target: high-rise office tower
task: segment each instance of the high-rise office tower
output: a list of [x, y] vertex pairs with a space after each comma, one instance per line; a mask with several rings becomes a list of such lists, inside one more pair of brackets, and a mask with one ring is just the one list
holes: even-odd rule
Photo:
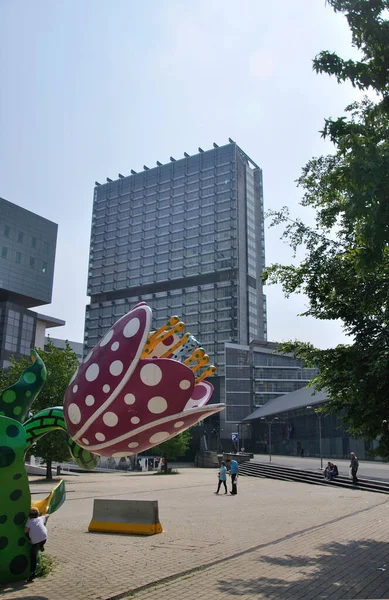
[[225, 341], [246, 344], [255, 339], [266, 340], [266, 303], [261, 281], [265, 258], [264, 241], [262, 171], [231, 139], [229, 144], [209, 150], [177, 160], [171, 157], [169, 163], [152, 168], [145, 166], [143, 171], [126, 177], [120, 175], [116, 181], [109, 180], [103, 185], [95, 183], [89, 265], [88, 290], [91, 300], [86, 309], [85, 352], [92, 348], [117, 319], [140, 300], [146, 301], [153, 310], [153, 327], [158, 328], [173, 314], [179, 315], [186, 324], [186, 329], [199, 339], [216, 366], [218, 375], [224, 375]]

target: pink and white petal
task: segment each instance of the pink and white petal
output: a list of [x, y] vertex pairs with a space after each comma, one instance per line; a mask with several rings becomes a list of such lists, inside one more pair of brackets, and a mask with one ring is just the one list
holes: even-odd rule
[[165, 359], [148, 359], [140, 359], [129, 381], [112, 403], [90, 424], [88, 433], [93, 439], [96, 433], [101, 433], [108, 439], [116, 438], [131, 431], [136, 427], [145, 425], [162, 418], [170, 416], [182, 411], [194, 389], [194, 374], [188, 367], [176, 361]]
[[213, 385], [206, 381], [202, 381], [194, 387], [191, 397], [185, 406], [184, 411], [202, 407], [208, 403], [212, 396], [214, 389]]
[[65, 392], [64, 407], [65, 417], [69, 433], [73, 438], [82, 435], [99, 415], [105, 412], [126, 385], [138, 363], [150, 330], [151, 318], [151, 308], [144, 304], [133, 309], [118, 321], [114, 325], [86, 358], [79, 368], [77, 375]]
[[104, 456], [111, 456], [114, 454], [127, 452], [127, 455], [141, 452], [159, 444], [173, 437], [211, 415], [221, 411], [225, 408], [224, 404], [210, 405], [210, 406], [189, 411], [185, 411], [140, 427], [127, 434], [103, 443], [93, 446], [88, 446], [88, 450], [92, 451]]

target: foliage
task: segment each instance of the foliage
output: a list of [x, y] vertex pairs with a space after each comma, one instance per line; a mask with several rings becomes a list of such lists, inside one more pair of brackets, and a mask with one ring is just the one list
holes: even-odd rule
[[174, 460], [181, 456], [183, 456], [189, 447], [191, 437], [191, 433], [187, 430], [185, 430], [174, 437], [169, 439], [161, 444], [150, 449], [150, 451], [153, 455], [162, 456], [164, 460], [164, 469], [165, 473], [168, 473], [168, 461]]
[[[50, 340], [45, 350], [39, 349], [39, 354], [46, 366], [47, 372], [47, 378], [44, 386], [32, 406], [32, 414], [36, 414], [43, 409], [55, 406], [62, 406], [66, 388], [78, 365], [77, 357], [67, 342], [65, 350], [57, 349]], [[51, 461], [65, 461], [70, 457], [66, 433], [55, 431], [43, 437], [34, 445], [31, 453], [44, 459], [47, 466], [46, 478], [51, 479]], [[22, 372], [30, 363], [29, 359], [22, 357], [18, 359], [13, 358], [11, 366], [0, 373], [0, 389], [7, 387], [19, 378]]]
[[37, 576], [38, 578], [42, 577], [46, 577], [54, 568], [54, 563], [52, 558], [46, 553], [44, 554], [40, 553], [39, 565], [37, 569]]
[[376, 101], [366, 98], [346, 108], [345, 114], [336, 120], [326, 119], [321, 135], [335, 144], [334, 154], [311, 159], [303, 170], [297, 184], [304, 190], [302, 205], [315, 209], [315, 226], [309, 227], [300, 220], [291, 221], [287, 208], [273, 214], [273, 226], [282, 223], [287, 225], [283, 237], [288, 240], [295, 253], [300, 248], [305, 248], [305, 257], [298, 266], [275, 264], [268, 268], [263, 278], [271, 283], [281, 283], [285, 294], [305, 293], [310, 303], [304, 314], [325, 320], [340, 319], [351, 344], [321, 351], [308, 344], [295, 341], [284, 345], [284, 351], [292, 352], [310, 366], [318, 366], [321, 372], [315, 381], [317, 388], [326, 390], [329, 396], [328, 412], [346, 409], [344, 418], [351, 434], [372, 440], [380, 436], [378, 454], [389, 460], [389, 434], [382, 430], [382, 423], [389, 415], [389, 129], [389, 22], [384, 11], [389, 8], [389, 0], [327, 0], [334, 10], [345, 14], [351, 30], [353, 45], [359, 50], [360, 60], [345, 60], [333, 53], [323, 51], [314, 59], [313, 66], [317, 72], [334, 75], [339, 82], [348, 81], [361, 90], [376, 92]]

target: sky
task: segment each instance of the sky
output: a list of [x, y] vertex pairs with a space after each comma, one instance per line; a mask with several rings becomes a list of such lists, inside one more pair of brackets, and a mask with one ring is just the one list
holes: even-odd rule
[[[294, 183], [308, 159], [333, 150], [319, 135], [325, 117], [344, 115], [344, 107], [357, 98], [357, 92], [348, 84], [338, 85], [334, 79], [312, 72], [312, 58], [323, 49], [335, 51], [345, 58], [352, 56], [351, 37], [345, 18], [332, 10], [324, 0], [185, 0], [33, 0], [0, 0], [1, 75], [0, 102], [0, 196], [59, 224], [52, 304], [35, 310], [65, 320], [66, 326], [51, 331], [51, 336], [83, 341], [89, 247], [94, 182], [149, 166], [197, 152], [197, 148], [210, 149], [213, 142], [223, 146], [231, 137], [263, 169], [265, 210], [289, 206], [291, 214], [309, 221], [312, 217], [299, 203], [302, 193]], [[299, 294], [286, 300], [279, 286], [266, 286], [269, 341], [300, 339], [324, 348], [346, 341], [339, 322], [322, 322], [299, 316], [306, 308], [308, 300]], [[269, 229], [266, 222], [266, 263], [291, 263], [291, 250], [281, 239], [282, 227]]]

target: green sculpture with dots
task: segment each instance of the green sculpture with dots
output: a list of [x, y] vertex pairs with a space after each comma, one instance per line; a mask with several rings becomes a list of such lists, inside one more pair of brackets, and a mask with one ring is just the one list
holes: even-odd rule
[[[45, 409], [28, 419], [30, 408], [43, 386], [46, 379], [46, 367], [36, 351], [31, 351], [30, 357], [32, 364], [24, 370], [19, 380], [12, 386], [0, 392], [0, 584], [28, 578], [30, 571], [30, 546], [28, 538], [24, 533], [24, 528], [31, 506], [31, 497], [25, 465], [25, 454], [32, 445], [43, 436], [55, 430], [67, 431], [62, 406]], [[69, 438], [68, 443], [71, 454], [79, 466], [88, 469], [94, 468], [98, 464], [99, 456], [86, 451]], [[61, 482], [55, 489], [55, 493], [50, 495], [47, 506], [47, 512], [52, 513], [62, 505], [65, 497], [65, 484]]]

